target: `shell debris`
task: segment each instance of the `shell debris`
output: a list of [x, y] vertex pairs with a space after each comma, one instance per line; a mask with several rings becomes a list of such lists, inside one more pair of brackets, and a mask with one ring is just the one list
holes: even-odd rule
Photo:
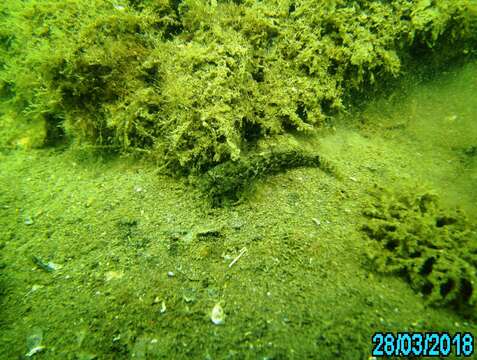
[[211, 314], [211, 320], [215, 325], [219, 325], [224, 324], [225, 320], [225, 314], [223, 309], [220, 303], [216, 303], [212, 309]]

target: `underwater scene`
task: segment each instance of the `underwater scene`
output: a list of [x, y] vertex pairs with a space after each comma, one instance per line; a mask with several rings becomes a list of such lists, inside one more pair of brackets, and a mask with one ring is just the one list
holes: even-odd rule
[[477, 334], [477, 0], [4, 0], [0, 5], [0, 359], [263, 359], [282, 359], [477, 358], [474, 348]]

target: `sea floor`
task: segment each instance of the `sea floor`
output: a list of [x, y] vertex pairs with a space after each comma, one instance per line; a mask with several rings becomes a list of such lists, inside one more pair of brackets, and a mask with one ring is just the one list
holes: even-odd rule
[[317, 151], [337, 168], [338, 177], [315, 168], [299, 168], [258, 181], [239, 204], [213, 209], [204, 197], [181, 180], [161, 175], [154, 165], [131, 157], [114, 157], [79, 149], [54, 148], [38, 150], [4, 149], [0, 154], [0, 358], [73, 359], [305, 359], [371, 359], [372, 334], [377, 331], [470, 331], [477, 335], [477, 323], [449, 308], [433, 306], [402, 277], [376, 272], [367, 254], [375, 244], [362, 232], [363, 210], [370, 202], [370, 190], [377, 185], [392, 191], [431, 191], [438, 195], [444, 207], [462, 207], [471, 221], [477, 221], [477, 64], [470, 64], [425, 82], [411, 85], [335, 122], [334, 126], [317, 135]]

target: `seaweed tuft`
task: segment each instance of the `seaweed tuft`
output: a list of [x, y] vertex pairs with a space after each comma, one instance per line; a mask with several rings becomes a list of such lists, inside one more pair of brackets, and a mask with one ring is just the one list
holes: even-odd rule
[[377, 246], [371, 256], [375, 269], [384, 273], [396, 273], [404, 277], [414, 289], [423, 294], [430, 304], [438, 306], [450, 306], [464, 316], [475, 317], [477, 305], [477, 290], [474, 286], [477, 282], [477, 226], [469, 221], [462, 211], [445, 209], [440, 206], [437, 196], [428, 192], [418, 193], [406, 191], [398, 195], [378, 188], [374, 193], [374, 200], [369, 208], [364, 211], [365, 222], [361, 230], [370, 238], [377, 241]]
[[352, 98], [384, 88], [419, 62], [441, 66], [471, 56], [475, 51], [477, 12], [472, 2], [465, 0], [420, 1], [416, 4], [405, 0], [381, 1], [338, 0], [326, 3], [316, 0], [251, 1], [141, 0], [118, 1], [54, 0], [5, 2], [0, 8], [0, 95], [7, 100], [11, 111], [17, 111], [19, 121], [46, 122], [46, 145], [67, 137], [76, 142], [148, 154], [169, 171], [186, 175], [204, 173], [217, 166], [225, 168], [251, 161], [250, 153], [257, 142], [274, 136], [298, 132], [307, 133], [321, 127], [331, 118], [348, 107]]

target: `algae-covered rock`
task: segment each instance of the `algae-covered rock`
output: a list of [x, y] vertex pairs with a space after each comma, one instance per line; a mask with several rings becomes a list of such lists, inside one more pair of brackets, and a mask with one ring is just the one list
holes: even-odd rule
[[9, 99], [9, 105], [26, 119], [44, 119], [49, 129], [61, 129], [46, 135], [57, 137], [60, 130], [73, 139], [120, 150], [146, 153], [171, 171], [188, 174], [203, 173], [218, 165], [232, 161], [240, 166], [258, 140], [295, 131], [306, 132], [321, 126], [329, 117], [344, 109], [351, 94], [365, 93], [406, 71], [412, 59], [441, 63], [473, 53], [477, 31], [475, 6], [468, 0], [380, 1], [337, 0], [326, 2], [315, 0], [220, 1], [84, 0], [31, 0], [19, 2], [5, 2], [0, 5], [0, 97]]
[[445, 209], [440, 206], [436, 196], [426, 192], [421, 193], [409, 191], [396, 195], [380, 189], [375, 194], [375, 201], [364, 212], [366, 222], [362, 228], [368, 237], [377, 241], [379, 245], [371, 255], [375, 268], [380, 272], [401, 274], [414, 289], [422, 293], [431, 304], [438, 305], [450, 305], [463, 314], [475, 317], [477, 305], [477, 225], [469, 221], [461, 211]]

